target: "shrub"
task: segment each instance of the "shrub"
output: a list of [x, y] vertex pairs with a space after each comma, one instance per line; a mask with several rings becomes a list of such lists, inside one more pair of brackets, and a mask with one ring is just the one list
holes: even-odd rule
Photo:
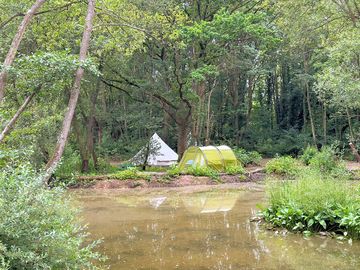
[[335, 153], [333, 149], [329, 147], [323, 147], [320, 152], [317, 153], [313, 156], [309, 162], [311, 168], [318, 170], [323, 173], [329, 173], [333, 170], [340, 166], [340, 162], [336, 161]]
[[232, 175], [245, 174], [245, 170], [243, 166], [240, 163], [239, 165], [226, 167], [225, 171], [227, 174]]
[[286, 157], [277, 157], [271, 160], [267, 163], [265, 168], [267, 173], [274, 173], [284, 175], [294, 175], [298, 173], [299, 171], [299, 165], [296, 159], [293, 158], [289, 156], [284, 156]]
[[305, 175], [300, 176], [296, 181], [290, 181], [279, 183], [272, 183], [267, 189], [269, 197], [269, 206], [261, 212], [265, 220], [277, 227], [282, 227], [294, 231], [310, 232], [329, 231], [346, 235], [356, 238], [360, 238], [360, 193], [355, 187], [350, 185], [344, 180], [336, 180], [330, 177], [324, 177], [319, 172], [307, 171]]
[[132, 167], [122, 171], [120, 171], [114, 174], [111, 174], [110, 177], [114, 179], [122, 180], [139, 179], [143, 179], [150, 180], [148, 175], [145, 174], [140, 172], [139, 171], [136, 167]]
[[93, 263], [100, 258], [99, 254], [92, 251], [98, 242], [86, 244], [87, 236], [84, 227], [80, 226], [77, 209], [73, 208], [74, 203], [65, 195], [63, 189], [57, 188], [50, 190], [44, 189], [41, 183], [41, 176], [34, 172], [29, 165], [25, 164], [15, 168], [7, 167], [0, 170], [0, 269], [98, 269]]
[[244, 149], [240, 148], [234, 150], [234, 152], [238, 160], [245, 166], [249, 165], [250, 164], [259, 164], [262, 158], [262, 157], [259, 153], [255, 151], [251, 151], [249, 152]]
[[181, 173], [181, 169], [176, 165], [171, 165], [169, 169], [170, 170], [166, 170], [168, 171], [166, 172], [168, 176], [172, 177], [176, 177], [180, 175]]
[[300, 158], [302, 162], [306, 165], [309, 165], [310, 163], [310, 161], [318, 152], [317, 148], [312, 146], [307, 146]]
[[219, 177], [219, 173], [213, 169], [209, 167], [205, 166], [192, 166], [188, 168], [187, 169], [184, 173], [196, 176], [204, 176], [209, 177], [213, 179], [218, 179]]

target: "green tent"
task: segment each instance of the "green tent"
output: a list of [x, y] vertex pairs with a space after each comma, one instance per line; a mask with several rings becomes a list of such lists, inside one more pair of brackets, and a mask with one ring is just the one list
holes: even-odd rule
[[226, 167], [233, 166], [238, 164], [236, 157], [234, 153], [230, 147], [223, 145], [218, 147], [214, 146], [196, 147], [194, 146], [187, 149], [182, 158], [179, 165], [180, 169], [183, 170], [189, 167], [196, 167], [207, 166], [218, 171], [224, 171]]

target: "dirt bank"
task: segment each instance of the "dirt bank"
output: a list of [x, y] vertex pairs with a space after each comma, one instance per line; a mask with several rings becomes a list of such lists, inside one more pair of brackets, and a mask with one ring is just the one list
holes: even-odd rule
[[169, 178], [164, 174], [153, 174], [150, 180], [138, 179], [121, 180], [111, 179], [106, 176], [82, 177], [79, 178], [76, 184], [71, 187], [72, 188], [106, 189], [111, 189], [156, 188], [165, 187], [170, 188], [177, 187], [194, 186], [215, 185], [226, 184], [247, 183], [263, 181], [266, 177], [265, 173], [260, 170], [256, 170], [256, 171], [242, 175], [229, 175], [223, 174], [217, 179], [212, 179], [208, 177], [198, 177], [190, 175], [183, 175], [173, 178]]

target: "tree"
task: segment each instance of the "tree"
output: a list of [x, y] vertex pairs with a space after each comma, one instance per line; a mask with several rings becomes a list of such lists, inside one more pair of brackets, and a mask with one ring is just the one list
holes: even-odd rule
[[[63, 153], [68, 137], [70, 130], [71, 124], [74, 114], [80, 92], [81, 82], [84, 73], [84, 69], [80, 66], [76, 71], [74, 83], [70, 93], [70, 97], [67, 110], [65, 114], [62, 127], [55, 150], [52, 157], [48, 162], [46, 166], [46, 174], [44, 178], [44, 183], [47, 183], [59, 162]], [[87, 15], [85, 21], [85, 27], [81, 44], [80, 46], [79, 61], [82, 62], [86, 60], [88, 49], [89, 47], [91, 34], [93, 26], [93, 20], [95, 16], [95, 0], [88, 0], [88, 8]]]
[[36, 0], [36, 1], [32, 7], [27, 12], [18, 28], [16, 35], [14, 37], [7, 55], [5, 59], [2, 67], [2, 71], [0, 73], [0, 103], [2, 102], [4, 97], [5, 91], [7, 73], [7, 69], [11, 66], [15, 58], [17, 50], [24, 35], [26, 29], [35, 13], [42, 5], [46, 0]]

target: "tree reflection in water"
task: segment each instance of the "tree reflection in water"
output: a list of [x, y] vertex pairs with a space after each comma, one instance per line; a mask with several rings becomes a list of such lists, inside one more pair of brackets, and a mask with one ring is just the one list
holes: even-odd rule
[[340, 243], [333, 239], [314, 237], [310, 239], [305, 239], [300, 235], [277, 235], [271, 231], [265, 231], [256, 223], [252, 223], [248, 220], [256, 211], [256, 204], [264, 200], [264, 194], [260, 192], [247, 192], [235, 190], [220, 190], [216, 191], [187, 194], [173, 193], [136, 195], [126, 196], [116, 193], [109, 193], [105, 196], [84, 194], [78, 196], [85, 206], [84, 217], [94, 238], [104, 237], [102, 249], [109, 258], [110, 269], [294, 269], [356, 269], [360, 262], [360, 244], [354, 241], [351, 245], [345, 241]]

